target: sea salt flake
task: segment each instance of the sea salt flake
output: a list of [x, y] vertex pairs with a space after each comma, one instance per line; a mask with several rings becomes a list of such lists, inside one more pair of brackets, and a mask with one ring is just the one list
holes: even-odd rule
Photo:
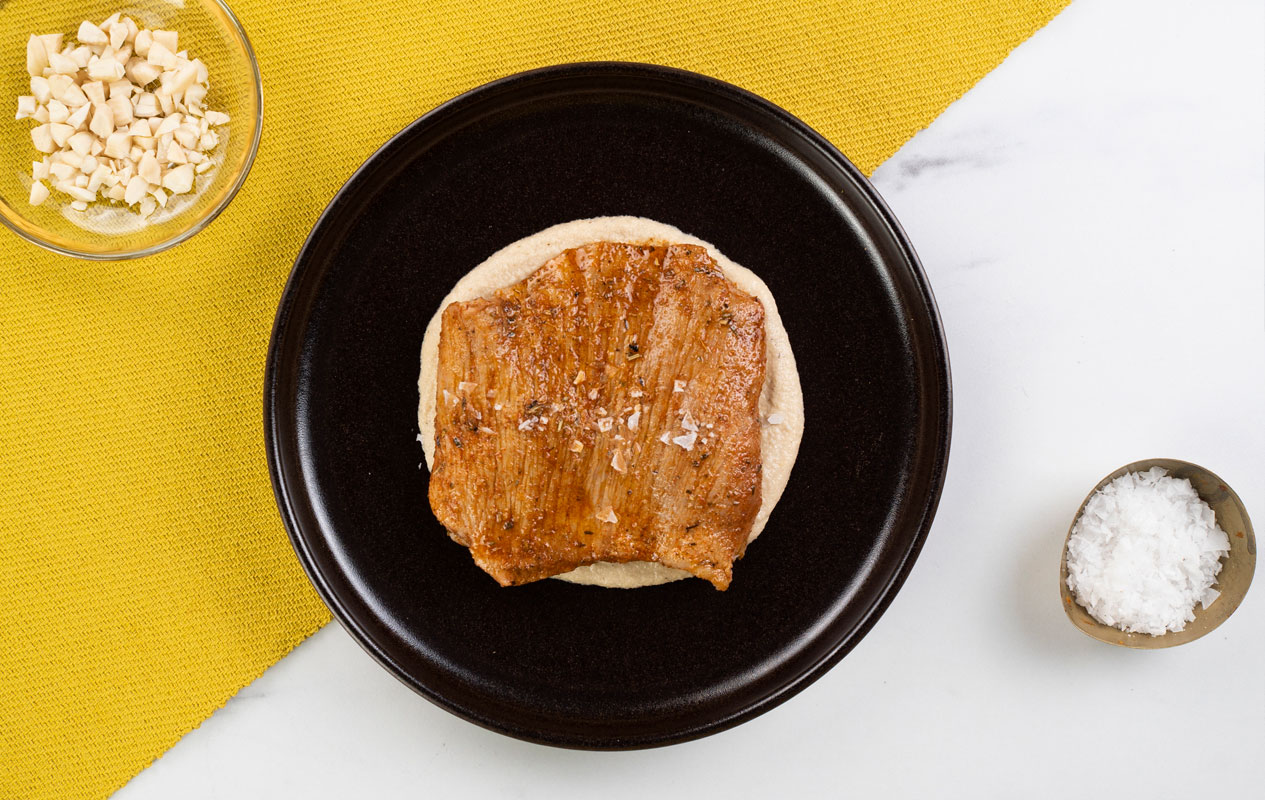
[[1187, 480], [1168, 477], [1166, 471], [1158, 467], [1142, 473], [1128, 473], [1116, 479], [1091, 496], [1074, 525], [1067, 546], [1068, 586], [1077, 600], [1097, 621], [1130, 632], [1158, 635], [1182, 630], [1194, 617], [1195, 605], [1202, 602], [1206, 609], [1220, 594], [1212, 588], [1222, 568], [1221, 560], [1229, 551], [1229, 536], [1216, 524], [1215, 515]]
[[1205, 610], [1209, 607], [1220, 597], [1221, 593], [1218, 591], [1210, 587], [1204, 594], [1201, 600], [1201, 605]]
[[691, 451], [693, 448], [698, 436], [694, 431], [680, 436], [673, 437], [671, 441], [687, 451]]

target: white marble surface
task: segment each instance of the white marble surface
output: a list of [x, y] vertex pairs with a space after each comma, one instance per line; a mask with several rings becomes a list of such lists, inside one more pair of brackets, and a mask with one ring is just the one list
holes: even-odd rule
[[1097, 478], [1128, 461], [1160, 455], [1196, 461], [1220, 473], [1265, 523], [1265, 170], [1265, 3], [1078, 0], [877, 172], [875, 179], [921, 253], [940, 302], [953, 362], [955, 421], [950, 474], [934, 529], [913, 573], [880, 623], [844, 661], [796, 698], [745, 726], [698, 742], [654, 751], [600, 754], [555, 750], [514, 741], [469, 725], [411, 694], [332, 624], [282, 661], [116, 795], [122, 800], [269, 797], [623, 797], [760, 796], [785, 788], [885, 797], [1119, 797], [1260, 796], [1254, 766], [1265, 746], [1265, 586], [1257, 586], [1234, 617], [1208, 638], [1172, 651], [1132, 652], [1092, 642], [1065, 621], [1056, 593], [1057, 558], [1070, 516]]

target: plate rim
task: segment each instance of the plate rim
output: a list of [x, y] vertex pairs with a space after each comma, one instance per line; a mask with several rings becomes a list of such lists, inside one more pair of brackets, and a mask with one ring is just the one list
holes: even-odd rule
[[[691, 741], [735, 727], [780, 705], [819, 679], [855, 647], [875, 625], [906, 581], [928, 537], [945, 485], [952, 434], [952, 384], [948, 348], [941, 315], [922, 263], [902, 226], [868, 178], [831, 142], [795, 115], [755, 93], [712, 76], [663, 65], [620, 61], [588, 61], [552, 65], [516, 72], [473, 87], [430, 109], [392, 135], [356, 168], [321, 211], [297, 253], [279, 300], [267, 350], [262, 394], [265, 449], [274, 496], [285, 530], [306, 576], [332, 616], [372, 658], [410, 689], [451, 714], [498, 733], [538, 744], [582, 750], [606, 751], [654, 748]], [[936, 398], [940, 408], [934, 422], [939, 434], [932, 455], [927, 490], [912, 541], [884, 586], [850, 629], [811, 665], [740, 710], [712, 721], [664, 735], [586, 739], [520, 729], [456, 702], [411, 675], [372, 638], [342, 602], [316, 564], [295, 508], [296, 499], [305, 483], [300, 467], [295, 476], [282, 464], [286, 443], [298, 450], [297, 436], [288, 443], [279, 427], [277, 408], [280, 361], [306, 261], [337, 220], [333, 219], [358, 190], [361, 178], [379, 169], [399, 145], [454, 110], [523, 85], [538, 85], [585, 76], [621, 79], [647, 79], [678, 84], [748, 106], [768, 116], [806, 142], [857, 186], [893, 239], [909, 269], [919, 299], [929, 314], [931, 350], [929, 357], [939, 384]]]

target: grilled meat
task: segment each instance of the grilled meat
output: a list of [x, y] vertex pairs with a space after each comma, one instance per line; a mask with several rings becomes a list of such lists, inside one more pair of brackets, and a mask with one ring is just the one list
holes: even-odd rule
[[433, 510], [454, 540], [469, 548], [476, 563], [503, 585], [523, 584], [596, 562], [654, 561], [690, 572], [722, 590], [728, 586], [760, 504], [761, 470], [759, 402], [765, 371], [764, 312], [759, 301], [735, 287], [701, 247], [595, 243], [562, 253], [521, 282], [478, 299], [450, 304], [442, 315], [437, 383], [436, 450], [428, 494]]

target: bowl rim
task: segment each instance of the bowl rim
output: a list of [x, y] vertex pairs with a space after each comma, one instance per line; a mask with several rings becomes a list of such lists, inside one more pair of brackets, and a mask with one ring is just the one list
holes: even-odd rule
[[5, 213], [0, 213], [0, 223], [26, 241], [58, 254], [91, 261], [118, 261], [150, 256], [167, 250], [187, 240], [204, 229], [225, 210], [244, 184], [256, 158], [262, 136], [264, 103], [262, 79], [257, 57], [249, 37], [243, 25], [224, 0], [204, 0], [209, 5], [218, 7], [228, 25], [241, 40], [253, 77], [253, 85], [257, 111], [254, 117], [252, 136], [241, 168], [230, 186], [222, 194], [218, 201], [188, 227], [167, 238], [149, 245], [128, 250], [89, 251], [63, 245], [49, 240], [35, 231], [18, 225]]
[[[1064, 539], [1059, 564], [1059, 585], [1061, 605], [1067, 617], [1073, 626], [1092, 639], [1108, 644], [1138, 650], [1164, 649], [1192, 642], [1214, 631], [1238, 609], [1250, 588], [1255, 569], [1255, 535], [1246, 507], [1234, 489], [1216, 473], [1198, 464], [1180, 459], [1158, 457], [1133, 461], [1109, 473], [1095, 484], [1078, 507]], [[1240, 596], [1224, 595], [1225, 601], [1233, 604], [1226, 614], [1205, 630], [1192, 634], [1189, 628], [1153, 636], [1142, 633], [1132, 633], [1098, 622], [1081, 606], [1068, 586], [1067, 549], [1072, 533], [1090, 499], [1107, 484], [1124, 474], [1146, 471], [1157, 466], [1172, 474], [1172, 467], [1185, 468], [1203, 473], [1217, 482], [1242, 515], [1245, 551], [1251, 563], [1247, 581]], [[1075, 616], [1074, 607], [1078, 607], [1085, 611], [1085, 622]], [[1235, 553], [1233, 548], [1224, 558], [1228, 560]], [[1204, 502], [1208, 502], [1204, 495], [1196, 490]], [[1196, 616], [1203, 610], [1196, 604]]]

